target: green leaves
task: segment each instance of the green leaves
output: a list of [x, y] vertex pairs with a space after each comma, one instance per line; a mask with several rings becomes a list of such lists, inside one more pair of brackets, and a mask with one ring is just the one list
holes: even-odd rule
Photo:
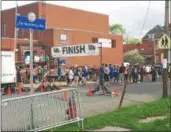
[[124, 55], [124, 61], [127, 62], [134, 64], [138, 63], [143, 62], [145, 58], [137, 52], [139, 51], [137, 50], [131, 50], [133, 51], [126, 52]]
[[117, 35], [121, 35], [125, 34], [126, 31], [122, 24], [114, 24], [110, 25], [109, 29], [110, 27], [110, 32], [113, 34]]
[[132, 39], [128, 39], [128, 44], [136, 44], [140, 43], [140, 40], [136, 38], [130, 38]]
[[[92, 130], [106, 127], [107, 126], [117, 126], [131, 129], [133, 131], [149, 131], [147, 132], [154, 131], [169, 131], [170, 129], [170, 96], [169, 98], [161, 99], [154, 101], [150, 103], [135, 104], [130, 106], [124, 107], [121, 108], [121, 109], [110, 112], [108, 112], [94, 116], [85, 118], [84, 123], [84, 125], [85, 129]], [[152, 116], [151, 117], [159, 116], [162, 115], [168, 115], [168, 118], [167, 118], [163, 120], [156, 120], [152, 122], [148, 123], [139, 123], [139, 120], [148, 117]], [[54, 129], [54, 131], [79, 131], [79, 129], [77, 125], [77, 123], [73, 124], [71, 124]]]

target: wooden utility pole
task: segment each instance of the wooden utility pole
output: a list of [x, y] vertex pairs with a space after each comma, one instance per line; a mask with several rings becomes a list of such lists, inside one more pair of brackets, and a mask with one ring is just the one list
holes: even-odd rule
[[[165, 16], [164, 29], [165, 33], [169, 36], [169, 0], [165, 0]], [[168, 96], [168, 72], [167, 68], [164, 68], [163, 71], [163, 98], [169, 97]], [[164, 49], [164, 59], [168, 59], [168, 49]]]
[[118, 109], [121, 108], [124, 98], [125, 95], [128, 82], [126, 79], [124, 82], [124, 86], [122, 94], [118, 108]]

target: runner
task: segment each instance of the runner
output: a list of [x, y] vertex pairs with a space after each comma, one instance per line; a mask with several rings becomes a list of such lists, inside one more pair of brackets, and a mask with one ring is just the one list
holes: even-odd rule
[[123, 62], [121, 66], [119, 69], [119, 79], [121, 83], [121, 85], [124, 81], [124, 75], [125, 67]]
[[[99, 81], [99, 82], [98, 86], [91, 92], [94, 93], [100, 90], [100, 88], [103, 90], [103, 94], [106, 94], [104, 93], [109, 94], [114, 94], [108, 90], [108, 86], [109, 76], [107, 78], [107, 74], [105, 79], [105, 72], [108, 73], [109, 73], [109, 70], [106, 64], [104, 68], [104, 64], [102, 64], [100, 68]], [[105, 70], [106, 67], [106, 72]]]

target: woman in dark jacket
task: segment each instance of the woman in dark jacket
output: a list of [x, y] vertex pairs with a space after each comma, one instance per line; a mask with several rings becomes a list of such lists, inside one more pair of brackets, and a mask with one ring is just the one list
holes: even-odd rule
[[20, 69], [21, 68], [17, 68], [17, 83], [21, 83], [22, 82]]
[[152, 68], [152, 72], [151, 70], [152, 76], [152, 82], [156, 81], [156, 70], [153, 66]]

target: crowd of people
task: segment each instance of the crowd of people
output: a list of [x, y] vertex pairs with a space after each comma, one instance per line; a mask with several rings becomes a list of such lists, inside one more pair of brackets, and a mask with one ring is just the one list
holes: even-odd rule
[[[98, 80], [99, 78], [103, 73], [99, 73], [102, 72], [104, 72], [104, 79], [102, 79], [108, 81], [111, 83], [119, 83], [123, 84], [124, 80], [128, 80], [129, 83], [133, 82], [134, 83], [143, 82], [145, 78], [146, 79], [153, 81], [156, 81], [156, 78], [162, 75], [162, 71], [161, 68], [158, 68], [158, 69], [153, 66], [137, 65], [130, 65], [124, 66], [124, 64], [123, 64], [120, 66], [109, 64], [110, 65], [104, 64], [102, 64], [101, 67], [104, 70], [100, 70], [100, 67], [95, 67], [79, 66], [75, 65], [74, 67], [66, 68], [65, 70], [61, 68], [58, 73], [58, 75], [61, 79], [62, 76], [66, 76], [68, 84], [71, 84], [73, 81], [76, 85], [81, 83], [85, 85], [86, 81], [90, 79]], [[67, 74], [64, 74], [64, 70], [65, 72]]]
[[[103, 64], [99, 67], [95, 66], [90, 67], [86, 66], [77, 66], [77, 65], [69, 67], [64, 66], [60, 66], [55, 72], [56, 80], [59, 81], [66, 81], [69, 86], [76, 85], [86, 85], [87, 81], [90, 80], [96, 81], [101, 79], [113, 84], [117, 83], [123, 84], [126, 79], [129, 83], [139, 83], [144, 81], [145, 80], [152, 81], [156, 81], [156, 78], [158, 78], [162, 76], [162, 68], [156, 68], [155, 66], [151, 65], [126, 65], [122, 64], [121, 66], [109, 64]], [[33, 82], [35, 83], [42, 82], [44, 77], [48, 74], [48, 70], [47, 66], [41, 67], [43, 66], [34, 66], [33, 75]], [[30, 74], [30, 70], [29, 67], [25, 67], [27, 68], [17, 68], [17, 80], [18, 82], [29, 83]]]

